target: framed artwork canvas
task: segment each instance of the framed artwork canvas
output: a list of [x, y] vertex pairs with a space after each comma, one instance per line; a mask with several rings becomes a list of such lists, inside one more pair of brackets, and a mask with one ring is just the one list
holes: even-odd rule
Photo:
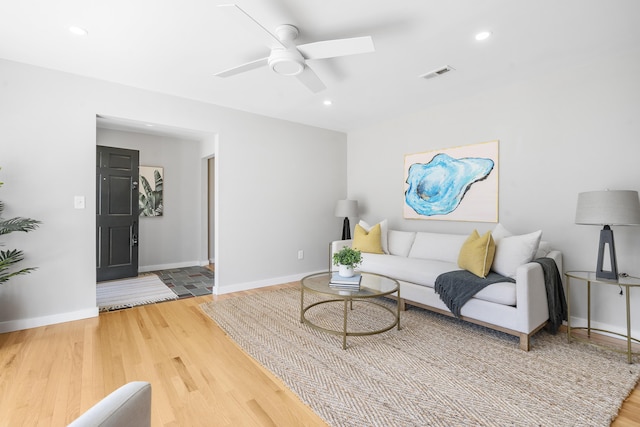
[[498, 222], [498, 190], [499, 140], [477, 144], [419, 153], [405, 155], [404, 164], [404, 192], [403, 217], [409, 219], [422, 219], [485, 222]]
[[139, 215], [142, 217], [155, 217], [163, 215], [163, 187], [164, 173], [162, 167], [148, 166], [139, 166], [140, 177], [139, 196]]

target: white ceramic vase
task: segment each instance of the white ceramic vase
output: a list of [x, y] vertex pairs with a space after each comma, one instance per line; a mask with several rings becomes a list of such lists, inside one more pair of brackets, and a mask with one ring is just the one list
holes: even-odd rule
[[339, 275], [343, 277], [352, 277], [354, 274], [354, 269], [352, 266], [344, 265], [339, 265]]

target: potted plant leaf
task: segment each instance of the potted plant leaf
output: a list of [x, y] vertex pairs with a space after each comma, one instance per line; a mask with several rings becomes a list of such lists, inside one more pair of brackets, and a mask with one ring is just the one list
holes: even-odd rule
[[333, 254], [333, 264], [339, 267], [339, 275], [345, 277], [352, 277], [354, 274], [354, 269], [360, 265], [362, 261], [362, 257], [360, 251], [347, 246], [339, 251]]
[[[0, 285], [5, 283], [12, 277], [29, 273], [36, 268], [24, 268], [17, 270], [14, 269], [16, 265], [24, 259], [24, 253], [19, 250], [13, 249], [11, 250], [0, 250]], [[29, 232], [37, 228], [41, 222], [33, 219], [18, 217], [7, 219], [2, 218], [2, 213], [4, 209], [4, 203], [0, 202], [0, 235], [4, 235], [16, 231]], [[0, 181], [0, 187], [4, 184]]]

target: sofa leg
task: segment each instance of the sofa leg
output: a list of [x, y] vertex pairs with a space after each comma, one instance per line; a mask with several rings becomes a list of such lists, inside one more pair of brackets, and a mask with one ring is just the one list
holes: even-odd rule
[[399, 309], [402, 311], [406, 311], [406, 304], [404, 299], [400, 298], [397, 300], [399, 305]]
[[529, 352], [530, 348], [530, 334], [526, 334], [522, 333], [524, 334], [520, 334], [520, 339], [519, 346], [521, 350]]

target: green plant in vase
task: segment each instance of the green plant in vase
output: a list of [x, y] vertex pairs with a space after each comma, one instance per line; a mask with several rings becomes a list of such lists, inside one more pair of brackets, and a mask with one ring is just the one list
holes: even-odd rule
[[[13, 277], [19, 275], [27, 274], [36, 269], [35, 267], [24, 268], [16, 270], [16, 265], [24, 259], [24, 253], [20, 250], [12, 249], [10, 250], [0, 250], [0, 284], [3, 284]], [[41, 222], [33, 219], [18, 217], [7, 219], [2, 218], [2, 214], [4, 210], [4, 203], [0, 201], [0, 235], [8, 234], [17, 231], [27, 232], [32, 231], [37, 228]], [[4, 184], [0, 181], [0, 187]]]
[[362, 262], [362, 256], [360, 251], [356, 249], [352, 249], [351, 247], [344, 247], [339, 251], [333, 254], [333, 264], [339, 267], [339, 275], [346, 277], [350, 277], [354, 275], [354, 269], [359, 266]]

